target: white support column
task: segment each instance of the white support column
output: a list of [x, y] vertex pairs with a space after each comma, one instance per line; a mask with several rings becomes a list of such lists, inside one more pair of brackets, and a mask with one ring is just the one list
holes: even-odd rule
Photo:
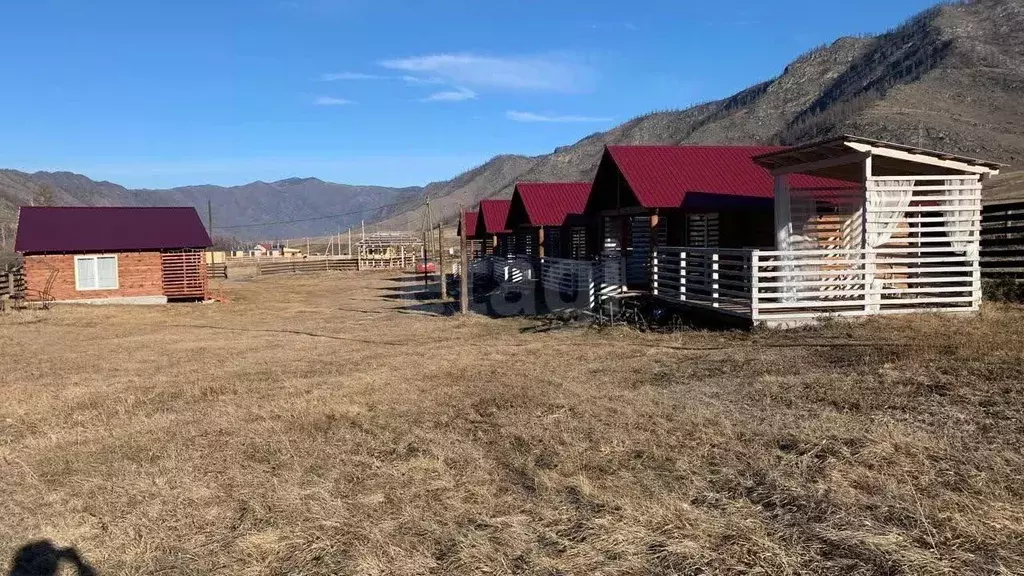
[[750, 294], [751, 296], [750, 310], [752, 322], [756, 323], [758, 321], [759, 277], [759, 265], [760, 259], [759, 250], [751, 250], [749, 264], [751, 288]]
[[865, 310], [869, 314], [879, 310], [880, 306], [876, 301], [876, 297], [873, 293], [876, 267], [876, 256], [874, 248], [869, 240], [872, 236], [876, 224], [872, 223], [870, 208], [869, 194], [871, 194], [872, 158], [870, 154], [863, 162], [863, 175], [864, 195], [862, 213], [862, 244], [864, 268], [864, 288]]

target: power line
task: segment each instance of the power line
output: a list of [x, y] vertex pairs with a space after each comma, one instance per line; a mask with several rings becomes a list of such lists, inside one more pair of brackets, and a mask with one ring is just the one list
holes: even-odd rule
[[359, 214], [381, 210], [406, 204], [410, 204], [413, 200], [403, 200], [393, 203], [371, 208], [367, 208], [340, 213], [321, 216], [288, 220], [255, 223], [232, 225], [219, 225], [217, 230], [246, 228], [298, 223], [329, 219]]

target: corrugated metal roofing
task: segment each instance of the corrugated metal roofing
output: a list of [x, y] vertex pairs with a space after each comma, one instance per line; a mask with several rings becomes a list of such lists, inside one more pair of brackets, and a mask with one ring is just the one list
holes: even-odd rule
[[562, 226], [569, 214], [583, 214], [591, 189], [591, 182], [522, 182], [516, 184], [513, 200], [514, 203], [516, 195], [521, 199], [528, 219], [527, 226]]
[[[754, 157], [785, 150], [777, 146], [608, 146], [607, 151], [634, 193], [641, 206], [648, 208], [675, 208], [682, 205], [686, 193], [691, 192], [765, 198], [774, 198], [774, 181], [769, 171], [754, 162]], [[819, 188], [846, 187], [849, 183], [803, 175], [793, 175], [790, 180], [793, 187]]]
[[185, 248], [205, 248], [211, 246], [212, 242], [195, 209], [191, 207], [21, 207], [15, 250], [23, 253], [155, 250]]
[[[467, 234], [466, 236], [468, 240], [474, 238], [477, 226], [478, 212], [476, 211], [466, 211], [465, 216]], [[461, 237], [462, 235], [462, 223], [460, 218], [457, 229], [457, 235]]]
[[479, 208], [479, 212], [477, 228], [477, 235], [505, 233], [511, 232], [505, 226], [511, 202], [510, 200], [481, 200]]

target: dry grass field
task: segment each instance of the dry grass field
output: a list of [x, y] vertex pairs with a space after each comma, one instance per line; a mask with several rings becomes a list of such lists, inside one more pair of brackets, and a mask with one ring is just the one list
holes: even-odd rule
[[102, 574], [276, 575], [286, 574], [1020, 574], [1024, 566], [1024, 309], [988, 304], [977, 317], [890, 318], [781, 333], [688, 331], [674, 334], [641, 334], [623, 328], [535, 330], [537, 320], [445, 317], [401, 296], [412, 286], [383, 275], [333, 274], [229, 281], [226, 303], [148, 307], [68, 307], [0, 315], [0, 556], [10, 558], [25, 542], [44, 537], [76, 548]]

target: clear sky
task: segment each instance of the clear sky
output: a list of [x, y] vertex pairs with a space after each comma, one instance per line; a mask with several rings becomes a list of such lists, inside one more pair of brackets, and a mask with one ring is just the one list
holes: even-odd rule
[[679, 0], [61, 0], [4, 1], [0, 53], [0, 166], [28, 170], [69, 170], [134, 187], [161, 187], [203, 183], [232, 184], [302, 175], [355, 184], [410, 185], [448, 178], [499, 153], [541, 154], [651, 110], [682, 107], [728, 95], [755, 82], [775, 76], [796, 56], [840, 36], [885, 31], [933, 3], [929, 0], [857, 0], [856, 11], [837, 0], [734, 0], [726, 3]]

